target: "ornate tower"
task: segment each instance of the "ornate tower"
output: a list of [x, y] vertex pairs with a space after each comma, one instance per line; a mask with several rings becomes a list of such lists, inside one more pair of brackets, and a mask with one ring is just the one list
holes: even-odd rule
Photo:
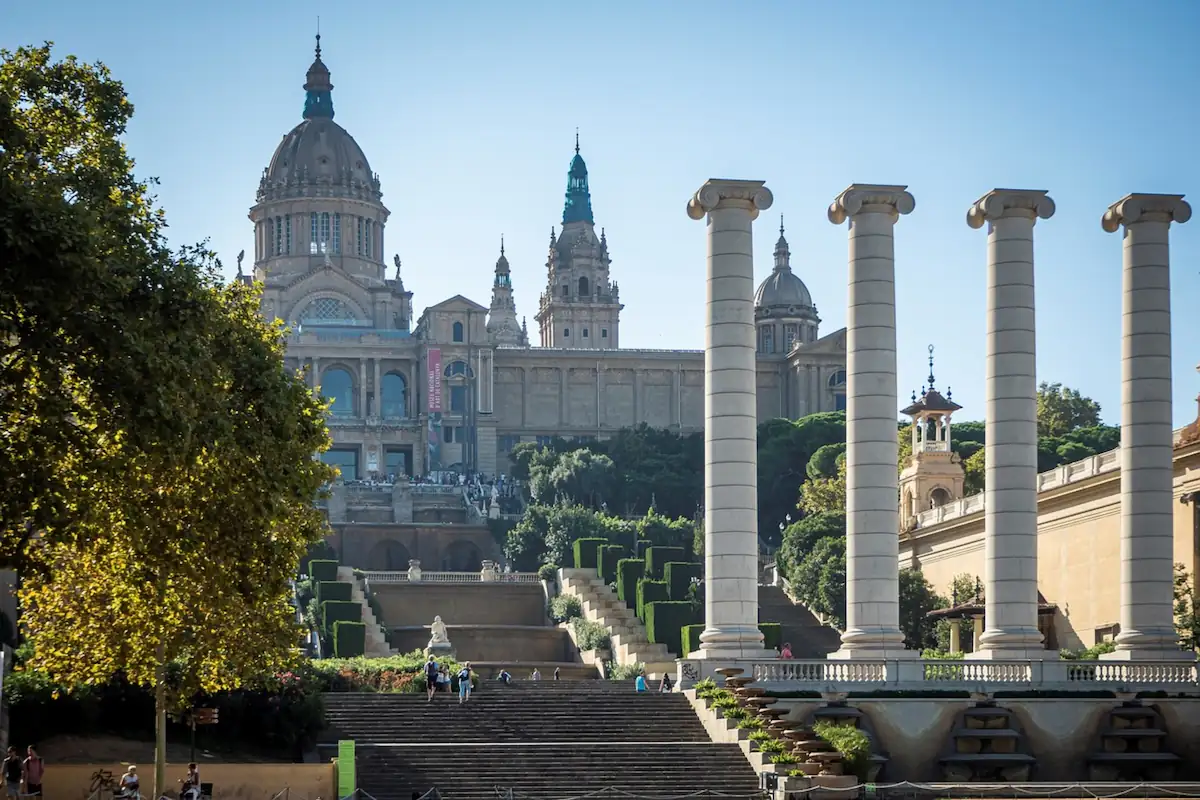
[[570, 163], [561, 232], [557, 237], [552, 227], [547, 265], [548, 277], [547, 287], [540, 297], [538, 311], [535, 317], [540, 329], [540, 344], [544, 347], [588, 349], [616, 349], [619, 345], [619, 313], [623, 307], [619, 301], [618, 285], [609, 278], [610, 261], [607, 243], [603, 228], [599, 237], [595, 234], [586, 163], [581, 155], [577, 133], [574, 157]]
[[502, 236], [499, 257], [495, 266], [495, 275], [487, 324], [487, 330], [489, 338], [493, 344], [520, 345], [528, 345], [523, 335], [521, 326], [517, 319], [515, 303], [511, 281], [510, 266], [505, 254], [504, 242]]
[[919, 513], [951, 502], [963, 497], [964, 471], [958, 457], [951, 449], [951, 415], [962, 407], [952, 402], [949, 387], [944, 397], [935, 387], [933, 364], [934, 346], [929, 345], [929, 375], [919, 397], [913, 392], [912, 403], [900, 412], [912, 418], [912, 456], [899, 477], [900, 499], [900, 530], [909, 530], [914, 526]]
[[784, 235], [783, 219], [781, 215], [780, 236], [775, 246], [773, 271], [758, 287], [755, 297], [755, 311], [757, 351], [760, 355], [786, 355], [796, 344], [817, 341], [820, 320], [810, 293], [803, 281], [791, 270], [789, 245]]

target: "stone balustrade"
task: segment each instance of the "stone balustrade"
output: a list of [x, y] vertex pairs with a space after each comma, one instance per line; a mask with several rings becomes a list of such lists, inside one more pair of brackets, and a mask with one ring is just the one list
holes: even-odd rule
[[[471, 572], [430, 571], [421, 570], [419, 574], [419, 582], [426, 583], [484, 583], [480, 571]], [[372, 583], [407, 583], [411, 580], [408, 572], [400, 571], [362, 571], [362, 576]], [[541, 583], [537, 573], [497, 573], [496, 583], [513, 583], [534, 584]]]

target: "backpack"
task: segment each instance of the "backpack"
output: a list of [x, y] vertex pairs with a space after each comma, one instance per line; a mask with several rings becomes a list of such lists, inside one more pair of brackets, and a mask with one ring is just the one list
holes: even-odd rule
[[435, 662], [427, 662], [425, 671], [428, 682], [436, 682], [438, 674], [438, 666]]
[[466, 668], [462, 668], [458, 674], [459, 682], [465, 681], [469, 682], [470, 678], [470, 670]]

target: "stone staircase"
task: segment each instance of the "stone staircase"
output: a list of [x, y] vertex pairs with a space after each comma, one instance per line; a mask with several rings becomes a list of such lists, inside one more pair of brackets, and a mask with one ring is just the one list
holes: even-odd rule
[[351, 600], [360, 603], [362, 610], [362, 620], [365, 624], [365, 647], [364, 654], [368, 657], [388, 657], [394, 653], [388, 644], [382, 627], [372, 610], [366, 596], [362, 582], [354, 573], [351, 567], [339, 566], [337, 576], [338, 581], [350, 583], [352, 587]]
[[320, 755], [333, 758], [339, 738], [356, 741], [358, 787], [377, 800], [410, 800], [414, 793], [436, 788], [446, 800], [494, 800], [500, 792], [512, 790], [515, 800], [569, 798], [609, 788], [642, 797], [671, 797], [707, 790], [743, 797], [759, 794], [757, 777], [737, 744], [714, 744], [683, 694], [634, 693], [632, 682], [586, 681], [519, 681], [508, 685], [486, 680], [462, 707], [455, 696], [442, 694], [429, 704], [423, 695], [354, 693], [324, 695], [327, 723]]
[[595, 569], [562, 568], [560, 572], [560, 583], [563, 594], [574, 594], [580, 598], [585, 618], [609, 629], [613, 658], [618, 665], [643, 664], [649, 679], [657, 679], [664, 673], [674, 676], [676, 670], [675, 659], [665, 645], [649, 643], [644, 625], [633, 610], [618, 598], [614, 589], [602, 582]]
[[777, 623], [781, 625], [781, 643], [789, 642], [795, 659], [823, 659], [829, 654], [839, 649], [841, 640], [837, 630], [821, 623], [812, 612], [802, 605], [794, 603], [782, 588], [776, 586], [760, 585], [758, 591], [760, 622]]

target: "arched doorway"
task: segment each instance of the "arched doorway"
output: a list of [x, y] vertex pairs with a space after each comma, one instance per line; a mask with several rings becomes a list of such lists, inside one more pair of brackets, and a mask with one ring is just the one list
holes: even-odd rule
[[459, 540], [452, 543], [446, 548], [443, 558], [443, 566], [446, 571], [457, 572], [475, 572], [481, 568], [482, 556], [480, 549], [472, 542], [465, 540]]
[[367, 558], [369, 571], [406, 571], [409, 567], [410, 553], [404, 545], [394, 540], [386, 539], [375, 544], [370, 551]]
[[931, 508], [935, 508], [943, 506], [951, 502], [951, 495], [949, 491], [942, 487], [938, 487], [933, 489], [930, 495], [930, 502]]

